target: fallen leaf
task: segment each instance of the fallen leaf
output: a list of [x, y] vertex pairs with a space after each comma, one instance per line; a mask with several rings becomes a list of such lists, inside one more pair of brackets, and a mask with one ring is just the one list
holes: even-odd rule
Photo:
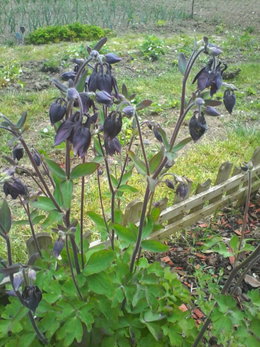
[[[233, 265], [235, 262], [235, 256], [230, 256], [229, 259], [230, 264]], [[230, 253], [234, 253], [233, 252], [232, 248], [229, 247], [228, 249]]]
[[186, 305], [184, 304], [183, 304], [178, 307], [180, 311], [181, 310], [182, 312], [186, 312], [188, 309]]
[[206, 223], [202, 223], [197, 225], [200, 226], [198, 227], [204, 228], [208, 227], [208, 224]]
[[239, 225], [243, 224], [243, 220], [242, 219], [238, 219], [237, 221], [237, 225], [238, 223]]
[[251, 287], [256, 288], [260, 287], [260, 281], [253, 277], [254, 276], [246, 275], [244, 279], [244, 281], [250, 285]]
[[171, 260], [169, 256], [164, 256], [166, 257], [162, 257], [160, 260], [166, 263], [171, 262]]
[[193, 310], [193, 315], [194, 313], [197, 317], [198, 318], [200, 319], [204, 317], [205, 315], [197, 308]]
[[208, 257], [203, 254], [199, 253], [195, 253], [195, 255], [199, 258], [203, 260], [206, 260], [207, 258]]

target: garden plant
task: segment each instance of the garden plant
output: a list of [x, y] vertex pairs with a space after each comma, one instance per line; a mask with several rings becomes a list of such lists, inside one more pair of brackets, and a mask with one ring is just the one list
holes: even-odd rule
[[[6, 115], [1, 114], [1, 129], [10, 133], [13, 143], [12, 155], [6, 158], [10, 167], [1, 173], [0, 180], [6, 198], [0, 205], [0, 236], [5, 240], [7, 259], [1, 259], [0, 278], [10, 278], [7, 282], [8, 303], [1, 309], [0, 324], [0, 346], [7, 346], [128, 346], [197, 346], [202, 340], [204, 345], [223, 328], [223, 322], [230, 328], [226, 335], [217, 337], [223, 344], [237, 335], [242, 344], [249, 339], [254, 347], [259, 341], [257, 326], [259, 322], [259, 296], [253, 293], [241, 312], [237, 307], [235, 299], [228, 295], [232, 281], [242, 266], [251, 266], [259, 256], [259, 247], [242, 263], [235, 267], [223, 289], [219, 291], [211, 315], [200, 330], [193, 318], [190, 310], [183, 312], [180, 308], [182, 304], [193, 307], [194, 299], [190, 292], [169, 267], [164, 267], [158, 262], [149, 263], [144, 252], [165, 252], [169, 248], [163, 243], [150, 239], [150, 234], [164, 227], [158, 223], [160, 209], [153, 204], [154, 192], [159, 185], [164, 184], [183, 200], [188, 193], [187, 178], [167, 172], [174, 167], [176, 158], [186, 145], [199, 140], [207, 130], [207, 117], [217, 117], [221, 113], [215, 108], [222, 103], [213, 97], [224, 86], [223, 101], [227, 111], [231, 114], [235, 105], [235, 86], [223, 82], [222, 75], [228, 66], [220, 58], [222, 50], [205, 38], [197, 43], [188, 60], [182, 52], [179, 56], [178, 65], [183, 77], [179, 116], [169, 139], [160, 124], [150, 121], [142, 122], [138, 112], [151, 105], [152, 101], [144, 100], [137, 105], [130, 103], [133, 98], [124, 84], [120, 89], [114, 74], [114, 66], [122, 60], [115, 53], [99, 54], [100, 49], [106, 42], [106, 38], [101, 39], [93, 49], [87, 47], [88, 57], [84, 59], [74, 59], [75, 68], [61, 75], [63, 81], [52, 80], [62, 95], [51, 104], [49, 111], [50, 122], [56, 129], [54, 144], [64, 148], [64, 159], [57, 159], [42, 155], [40, 149], [32, 148], [26, 139], [27, 113], [23, 113], [15, 125]], [[13, 263], [9, 232], [13, 224], [9, 198], [19, 201], [27, 216], [32, 236], [31, 243], [33, 251], [27, 264]], [[136, 172], [141, 176], [145, 189], [139, 218], [134, 222], [124, 220], [124, 193], [137, 191], [128, 183]], [[101, 214], [85, 210], [85, 198], [88, 193], [90, 181], [99, 192]], [[147, 155], [142, 130], [145, 126], [161, 144], [160, 150], [151, 157]], [[194, 92], [187, 96], [187, 85], [196, 62], [203, 55], [208, 56], [207, 62], [193, 80]], [[100, 243], [90, 248], [90, 236], [86, 226], [87, 217], [93, 221], [100, 233]], [[120, 132], [125, 121], [131, 123], [131, 134], [123, 146], [120, 142]], [[19, 163], [26, 155], [31, 165], [26, 172], [28, 179], [19, 178]], [[105, 208], [101, 180], [108, 183], [110, 205], [108, 214]], [[188, 119], [190, 137], [177, 141], [184, 121]], [[37, 224], [45, 218], [46, 233], [37, 233]], [[53, 235], [54, 246], [46, 247], [49, 243], [50, 231]], [[212, 319], [212, 332], [203, 336]], [[133, 144], [138, 138], [139, 145], [135, 151]], [[89, 176], [95, 176], [95, 180], [90, 180]], [[241, 325], [240, 332], [235, 329]]]

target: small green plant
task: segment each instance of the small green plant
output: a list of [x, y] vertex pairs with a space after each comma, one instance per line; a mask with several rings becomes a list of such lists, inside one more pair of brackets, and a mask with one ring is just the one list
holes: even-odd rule
[[140, 48], [141, 53], [144, 57], [146, 59], [153, 61], [155, 61], [159, 59], [162, 54], [163, 56], [166, 52], [164, 41], [157, 37], [153, 35], [149, 35], [151, 36], [147, 36]]
[[0, 88], [3, 88], [14, 82], [19, 83], [19, 78], [22, 72], [22, 70], [20, 65], [18, 62], [10, 60], [11, 61], [8, 61], [2, 62], [0, 70]]
[[105, 35], [105, 31], [100, 27], [93, 25], [87, 25], [79, 23], [72, 24], [66, 25], [61, 25], [41, 27], [37, 29], [30, 33], [26, 38], [26, 42], [30, 44], [39, 44], [56, 43], [62, 41], [79, 41], [86, 40], [90, 41], [99, 39]]

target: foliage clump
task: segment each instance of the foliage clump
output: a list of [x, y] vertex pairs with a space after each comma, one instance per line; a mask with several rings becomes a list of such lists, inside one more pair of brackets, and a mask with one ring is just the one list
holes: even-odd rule
[[141, 53], [144, 57], [144, 58], [148, 60], [155, 61], [159, 59], [160, 57], [166, 53], [166, 50], [165, 45], [163, 40], [154, 35], [149, 35], [151, 36], [147, 36], [140, 48]]
[[67, 25], [60, 25], [41, 27], [35, 30], [28, 35], [26, 39], [26, 43], [32, 44], [39, 45], [37, 44], [57, 43], [61, 41], [75, 41], [86, 40], [90, 41], [99, 39], [104, 36], [105, 36], [106, 30], [98, 26], [93, 25], [89, 25], [78, 23], [74, 23]]

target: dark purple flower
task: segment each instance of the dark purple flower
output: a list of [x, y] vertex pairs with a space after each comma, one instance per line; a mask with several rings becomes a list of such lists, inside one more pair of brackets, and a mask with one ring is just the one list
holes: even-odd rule
[[63, 119], [63, 118], [66, 113], [66, 107], [63, 103], [64, 100], [60, 98], [51, 104], [49, 111], [49, 115], [50, 119], [52, 125], [57, 122]]
[[132, 117], [134, 114], [135, 110], [133, 106], [127, 106], [121, 111], [129, 117]]
[[179, 183], [176, 189], [176, 193], [179, 198], [184, 199], [185, 199], [186, 195], [187, 197], [188, 191], [188, 185], [185, 183]]
[[236, 98], [234, 92], [234, 91], [229, 90], [225, 90], [224, 94], [224, 98], [223, 99], [225, 107], [230, 114], [232, 113], [234, 107], [236, 102]]
[[114, 156], [112, 155], [121, 153], [121, 145], [118, 139], [118, 138], [115, 137], [112, 139], [108, 137], [105, 137], [104, 142], [106, 153], [107, 155]]
[[54, 145], [56, 146], [65, 141], [69, 139], [71, 135], [75, 124], [74, 123], [72, 120], [68, 119], [60, 125], [59, 129], [58, 129], [56, 134], [55, 139]]
[[191, 136], [194, 141], [196, 141], [204, 134], [207, 129], [207, 126], [205, 118], [202, 112], [198, 117], [197, 114], [199, 113], [195, 112], [193, 116], [191, 118], [189, 124], [189, 131]]
[[59, 237], [58, 240], [55, 241], [53, 249], [53, 253], [56, 258], [58, 258], [59, 257], [62, 250], [64, 248], [65, 242], [63, 238], [64, 237]]
[[39, 290], [38, 286], [26, 286], [23, 291], [22, 293], [22, 297], [24, 306], [25, 306], [34, 312], [38, 306], [42, 298], [42, 294], [40, 288]]
[[32, 152], [32, 156], [34, 161], [37, 166], [40, 166], [42, 161], [41, 158], [40, 154], [35, 150], [33, 148]]
[[215, 117], [220, 116], [220, 112], [213, 107], [211, 106], [207, 106], [206, 105], [205, 112], [207, 115]]
[[113, 98], [109, 93], [104, 90], [100, 91], [97, 91], [96, 94], [96, 98], [97, 102], [98, 102], [105, 105], [109, 106], [112, 105], [113, 101]]
[[61, 79], [64, 81], [73, 80], [75, 79], [76, 73], [75, 71], [68, 71], [70, 72], [65, 72], [61, 75]]
[[4, 183], [3, 188], [5, 195], [7, 196], [10, 194], [13, 199], [15, 199], [20, 195], [26, 196], [28, 194], [28, 190], [26, 186], [18, 179], [16, 178], [12, 178]]
[[14, 160], [18, 160], [18, 161], [23, 157], [24, 153], [24, 151], [23, 147], [19, 146], [21, 145], [17, 145], [13, 148], [12, 155], [13, 153], [13, 158]]
[[91, 134], [89, 128], [88, 128], [81, 124], [80, 124], [76, 126], [75, 125], [74, 133], [73, 131], [72, 141], [74, 152], [74, 154], [79, 156], [82, 158], [85, 156], [88, 149], [90, 145], [91, 141]]
[[105, 55], [106, 61], [109, 64], [114, 64], [121, 61], [123, 59], [119, 57], [115, 54], [113, 53], [109, 53]]
[[122, 117], [120, 113], [112, 111], [107, 117], [104, 122], [104, 132], [105, 136], [110, 137], [111, 139], [117, 136], [121, 130], [122, 128]]
[[175, 188], [174, 184], [171, 180], [167, 179], [165, 181], [166, 186], [171, 189], [174, 189]]

